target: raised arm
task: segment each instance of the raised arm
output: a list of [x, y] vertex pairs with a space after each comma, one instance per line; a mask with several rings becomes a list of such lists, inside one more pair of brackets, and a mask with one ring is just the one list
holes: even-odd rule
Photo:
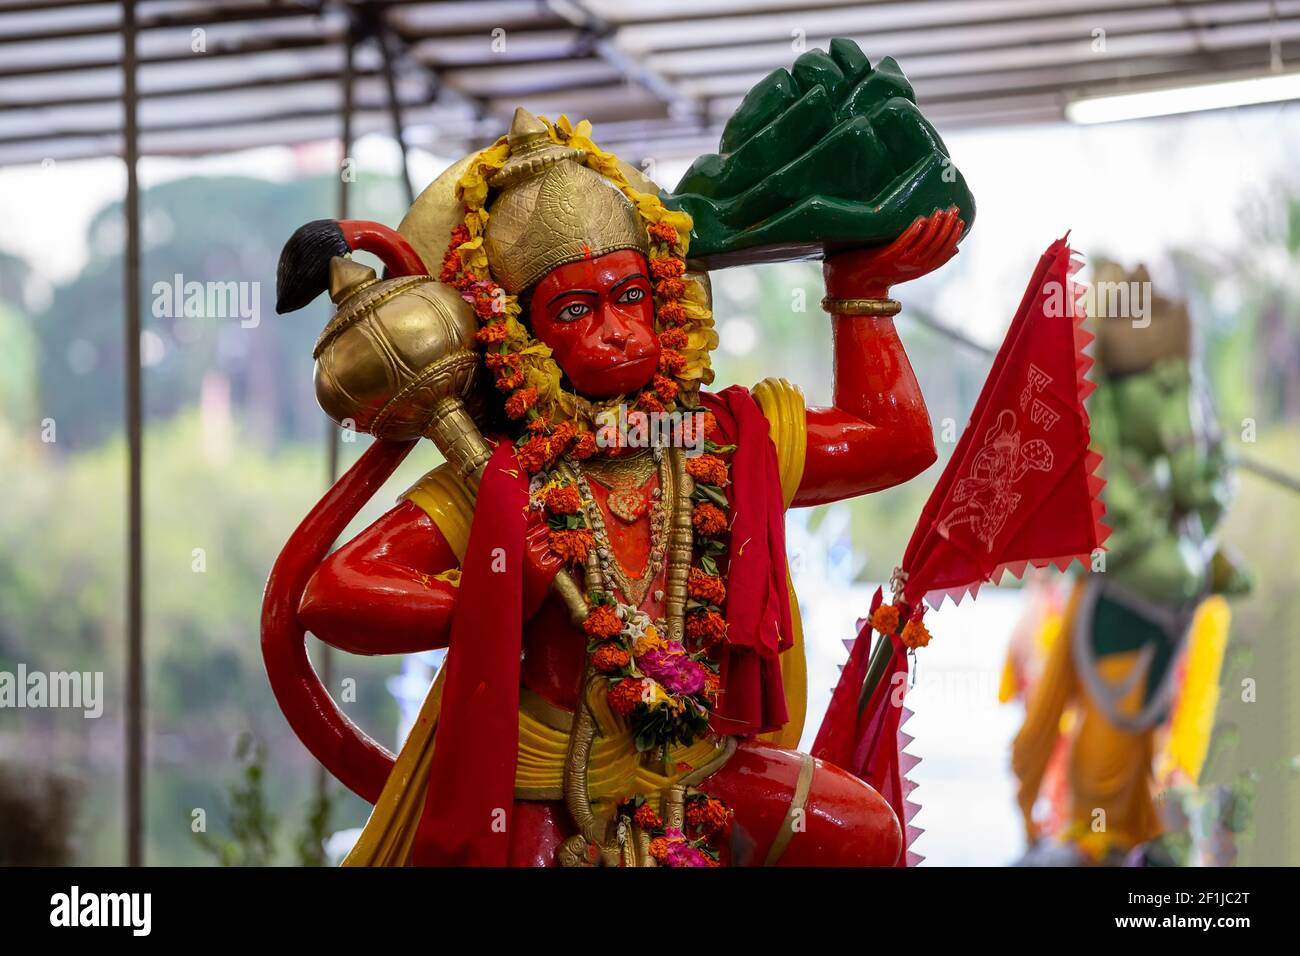
[[886, 302], [891, 285], [919, 277], [943, 264], [955, 254], [963, 226], [955, 208], [916, 221], [896, 241], [881, 249], [858, 250], [827, 256], [824, 267], [827, 295], [832, 313], [834, 361], [833, 406], [807, 409], [807, 453], [802, 481], [793, 503], [797, 506], [817, 505], [880, 490], [910, 479], [932, 464], [936, 457], [927, 407], [890, 314], [863, 314]]

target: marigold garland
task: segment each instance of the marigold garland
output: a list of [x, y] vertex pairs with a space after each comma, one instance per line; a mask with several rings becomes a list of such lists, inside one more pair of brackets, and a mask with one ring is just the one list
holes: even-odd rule
[[[596, 544], [576, 486], [556, 479], [551, 470], [564, 455], [580, 461], [601, 453], [618, 454], [620, 448], [601, 449], [592, 427], [602, 411], [622, 404], [643, 412], [673, 411], [682, 403], [692, 407], [699, 386], [712, 380], [708, 353], [717, 344], [705, 287], [686, 270], [691, 222], [687, 214], [667, 209], [657, 196], [633, 189], [615, 156], [596, 147], [586, 121], [573, 127], [563, 115], [554, 125], [542, 118], [552, 142], [584, 150], [584, 163], [614, 183], [634, 206], [646, 230], [660, 360], [657, 373], [634, 395], [592, 404], [562, 390], [562, 373], [547, 347], [534, 338], [522, 320], [520, 303], [492, 278], [483, 243], [489, 203], [489, 180], [510, 158], [505, 137], [476, 156], [456, 186], [464, 211], [464, 221], [452, 230], [439, 279], [459, 291], [481, 322], [475, 336], [507, 417], [520, 425], [514, 451], [521, 467], [532, 479], [529, 498], [546, 513], [551, 550], [569, 564], [582, 565]], [[592, 669], [608, 678], [607, 702], [611, 712], [631, 723], [638, 749], [662, 748], [666, 759], [670, 743], [688, 744], [705, 734], [722, 685], [718, 670], [709, 653], [726, 634], [726, 584], [719, 564], [726, 556], [729, 466], [722, 456], [732, 451], [706, 442], [708, 453], [688, 461], [687, 470], [694, 480], [692, 525], [695, 530], [695, 565], [689, 571], [685, 634], [689, 646], [663, 638], [639, 609], [615, 605], [607, 595], [589, 595], [585, 624]], [[719, 856], [707, 840], [725, 829], [730, 813], [719, 800], [695, 795], [688, 804], [686, 831], [665, 830], [660, 816], [639, 797], [632, 816], [638, 826], [653, 833], [651, 855], [668, 866], [717, 866]], [[716, 433], [717, 421], [708, 413], [703, 418], [706, 439]]]
[[714, 845], [730, 831], [733, 812], [720, 800], [701, 793], [691, 793], [685, 798], [684, 829], [668, 828], [661, 817], [644, 797], [639, 796], [622, 801], [618, 809], [619, 815], [626, 817], [651, 835], [649, 854], [661, 865], [672, 867], [717, 867], [721, 865], [719, 849]]
[[[477, 155], [459, 181], [456, 189], [465, 211], [463, 222], [453, 228], [440, 270], [440, 281], [455, 288], [473, 308], [482, 325], [474, 336], [484, 350], [484, 362], [496, 386], [505, 396], [504, 407], [508, 418], [525, 421], [527, 438], [521, 437], [516, 450], [521, 467], [531, 475], [547, 469], [565, 452], [584, 459], [600, 451], [591, 430], [601, 411], [622, 404], [648, 412], [673, 411], [684, 390], [692, 392], [713, 379], [707, 356], [717, 340], [703, 285], [688, 276], [685, 262], [691, 228], [690, 215], [669, 209], [654, 195], [633, 188], [615, 156], [600, 149], [590, 138], [591, 126], [586, 120], [574, 126], [562, 115], [554, 125], [541, 116], [552, 142], [584, 150], [584, 163], [614, 183], [633, 205], [646, 230], [661, 357], [659, 373], [636, 394], [589, 406], [562, 390], [562, 373], [547, 347], [534, 339], [522, 320], [520, 302], [492, 279], [482, 239], [489, 216], [489, 179], [507, 163], [511, 152], [505, 136]], [[578, 427], [560, 435], [559, 423], [576, 423]]]

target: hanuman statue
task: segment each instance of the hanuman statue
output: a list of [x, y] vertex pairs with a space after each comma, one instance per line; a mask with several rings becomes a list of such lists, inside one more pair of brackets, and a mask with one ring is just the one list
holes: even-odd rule
[[[508, 136], [456, 163], [423, 191], [397, 230], [358, 220], [312, 222], [292, 237], [279, 264], [280, 311], [296, 309], [327, 288], [338, 310], [315, 345], [317, 396], [329, 415], [378, 439], [297, 528], [271, 575], [264, 608], [263, 646], [274, 692], [297, 735], [334, 776], [375, 806], [347, 865], [895, 865], [903, 839], [895, 812], [865, 780], [796, 750], [803, 729], [806, 691], [801, 625], [785, 562], [783, 512], [869, 493], [910, 479], [936, 460], [927, 409], [892, 319], [891, 285], [933, 271], [953, 255], [974, 213], [969, 194], [891, 59], [872, 69], [853, 43], [838, 40], [759, 84], [727, 125], [721, 154], [700, 159], [673, 195], [592, 142], [590, 126], [516, 112]], [[799, 389], [779, 378], [710, 393], [710, 351], [717, 345], [707, 267], [822, 253], [834, 349], [834, 404], [808, 408]], [[310, 668], [304, 633], [357, 655], [450, 650], [400, 754], [391, 755], [346, 719]], [[423, 436], [433, 440], [445, 457], [373, 524], [330, 555], [331, 542]], [[382, 258], [386, 279], [349, 258], [359, 248]]]

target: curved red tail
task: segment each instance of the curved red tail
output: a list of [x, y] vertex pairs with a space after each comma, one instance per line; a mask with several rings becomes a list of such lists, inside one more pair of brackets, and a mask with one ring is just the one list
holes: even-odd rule
[[274, 694], [295, 733], [328, 771], [354, 792], [371, 803], [376, 802], [393, 767], [394, 755], [367, 735], [340, 710], [320, 680], [307, 656], [305, 631], [296, 613], [308, 581], [344, 529], [411, 451], [417, 441], [398, 442], [377, 440], [319, 501], [286, 542], [267, 580], [262, 610], [261, 643], [266, 668]]

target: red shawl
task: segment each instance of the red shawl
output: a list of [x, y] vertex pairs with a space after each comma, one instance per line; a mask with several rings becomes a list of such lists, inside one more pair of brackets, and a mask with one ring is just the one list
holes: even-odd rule
[[722, 692], [712, 726], [720, 734], [751, 735], [780, 729], [788, 719], [778, 653], [792, 646], [792, 633], [784, 534], [784, 507], [775, 450], [769, 435], [769, 425], [749, 391], [734, 385], [717, 394], [701, 394], [701, 404], [717, 418], [721, 444], [736, 444], [731, 460], [731, 484], [727, 491], [731, 512], [727, 605], [728, 634], [719, 654], [721, 668]]

